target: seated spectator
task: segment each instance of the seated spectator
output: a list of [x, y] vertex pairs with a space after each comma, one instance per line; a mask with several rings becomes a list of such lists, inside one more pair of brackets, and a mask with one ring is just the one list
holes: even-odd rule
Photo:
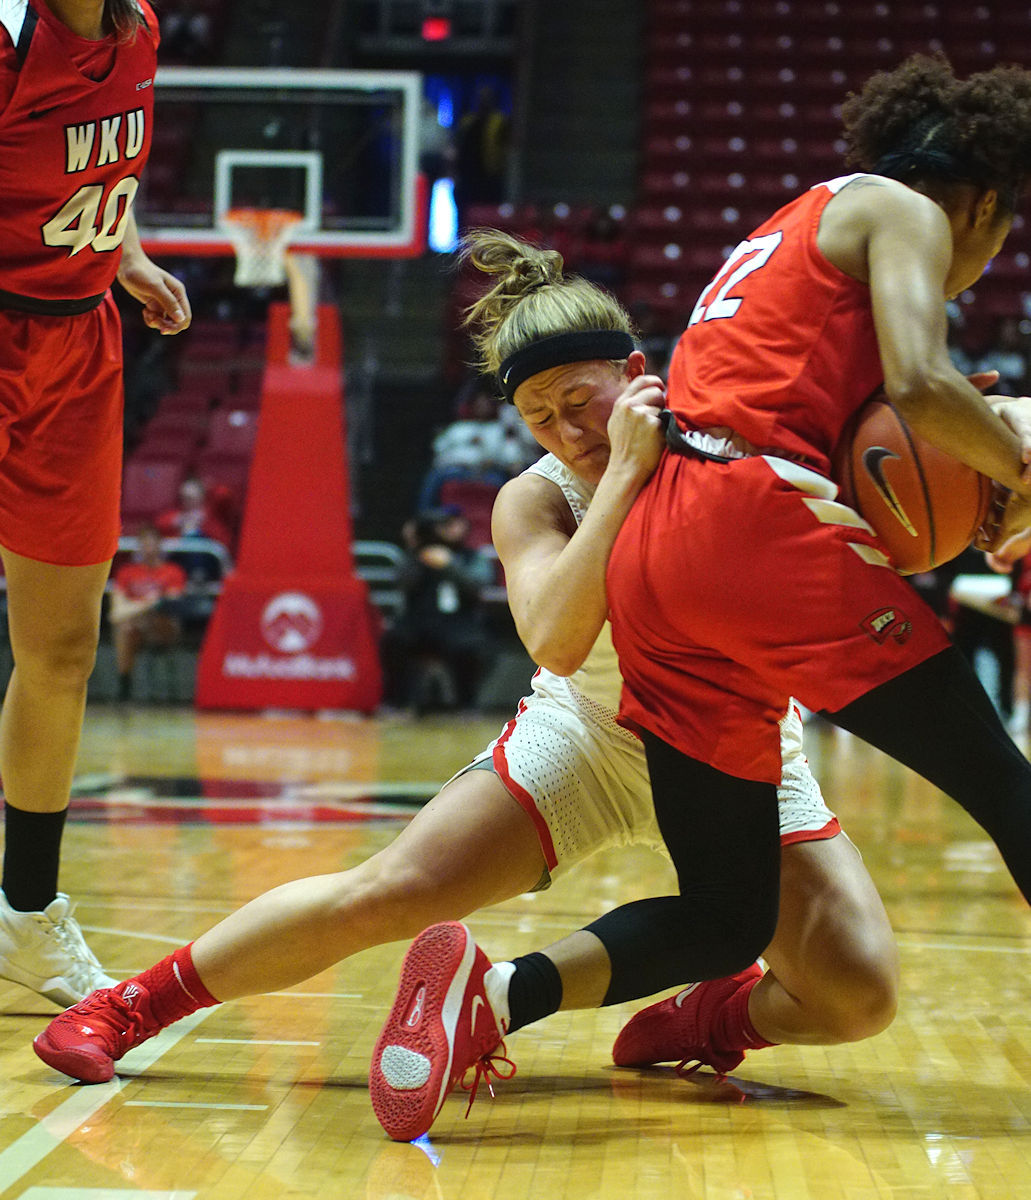
[[482, 588], [493, 582], [495, 567], [492, 559], [467, 545], [468, 521], [457, 509], [439, 509], [426, 512], [407, 524], [404, 533], [408, 555], [399, 580], [406, 599], [403, 615], [383, 639], [383, 660], [388, 704], [413, 708], [420, 713], [439, 707], [469, 708], [473, 705], [481, 679], [488, 647], [481, 597]]
[[200, 537], [214, 539], [230, 549], [232, 540], [231, 531], [215, 510], [202, 482], [194, 477], [183, 481], [179, 491], [179, 506], [158, 516], [155, 523], [158, 532], [165, 537]]
[[528, 450], [524, 435], [514, 430], [524, 422], [502, 419], [499, 413], [501, 402], [484, 381], [477, 379], [465, 386], [469, 395], [458, 404], [460, 416], [437, 435], [433, 443], [433, 463], [423, 482], [418, 499], [418, 509], [425, 512], [439, 504], [441, 485], [451, 479], [476, 479], [499, 488], [538, 456], [540, 451], [527, 459]]
[[181, 567], [167, 559], [162, 549], [160, 535], [154, 527], [142, 527], [138, 533], [138, 549], [134, 560], [119, 567], [114, 576], [108, 617], [112, 628], [118, 675], [118, 700], [125, 701], [131, 698], [133, 669], [138, 652], [142, 647], [171, 648], [181, 637], [179, 606], [188, 579]]

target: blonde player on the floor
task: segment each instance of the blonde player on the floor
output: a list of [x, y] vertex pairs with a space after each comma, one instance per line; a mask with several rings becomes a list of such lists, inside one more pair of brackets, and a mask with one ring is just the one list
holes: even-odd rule
[[[642, 745], [615, 722], [621, 682], [606, 620], [605, 567], [616, 532], [661, 454], [662, 382], [644, 373], [644, 355], [633, 348], [628, 316], [611, 296], [590, 284], [564, 282], [561, 287], [582, 311], [583, 342], [571, 347], [581, 362], [562, 408], [522, 411], [547, 455], [502, 490], [495, 509], [494, 532], [517, 628], [531, 655], [542, 665], [529, 696], [492, 746], [449, 782], [389, 847], [350, 871], [287, 883], [263, 895], [160, 963], [116, 988], [98, 991], [57, 1018], [34, 1042], [39, 1057], [70, 1076], [92, 1082], [108, 1080], [121, 1054], [201, 1006], [290, 986], [367, 947], [412, 936], [426, 926], [549, 884], [550, 878], [603, 847], [641, 841], [660, 848]], [[785, 772], [779, 794], [783, 863], [780, 924], [765, 957], [770, 967], [699, 985], [682, 1001], [683, 1014], [694, 1014], [696, 1036], [676, 1053], [726, 1073], [740, 1062], [746, 1049], [779, 1042], [833, 1043], [871, 1036], [891, 1022], [896, 1004], [897, 955], [886, 913], [858, 854], [825, 804], [802, 752], [800, 717], [790, 710], [781, 722]], [[469, 242], [477, 262], [500, 274], [535, 271], [543, 288], [560, 275], [561, 258], [501, 235], [484, 233]]]

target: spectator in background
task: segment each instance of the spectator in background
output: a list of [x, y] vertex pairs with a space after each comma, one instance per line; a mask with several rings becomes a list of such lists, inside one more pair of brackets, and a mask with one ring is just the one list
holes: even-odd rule
[[138, 549], [134, 560], [120, 566], [113, 577], [109, 619], [112, 628], [118, 675], [118, 700], [130, 700], [132, 693], [132, 673], [138, 651], [143, 647], [171, 648], [180, 638], [179, 604], [187, 583], [186, 574], [180, 566], [168, 560], [163, 551], [160, 536], [156, 528], [147, 525], [138, 531]]
[[479, 87], [474, 108], [462, 117], [457, 130], [455, 196], [460, 221], [463, 225], [470, 206], [480, 204], [499, 204], [503, 199], [509, 140], [509, 119], [500, 107], [494, 89], [488, 85]]
[[458, 407], [460, 416], [437, 435], [433, 443], [433, 462], [420, 490], [418, 501], [419, 512], [439, 505], [442, 485], [450, 479], [479, 480], [498, 489], [539, 455], [530, 450], [525, 435], [515, 427], [524, 425], [517, 417], [516, 422], [500, 417], [500, 400], [481, 379], [477, 378], [460, 391]]
[[181, 484], [179, 492], [179, 506], [160, 515], [155, 523], [158, 532], [164, 537], [199, 538], [211, 538], [230, 549], [233, 537], [228, 526], [215, 511], [203, 483], [197, 478], [188, 478]]
[[399, 578], [406, 600], [403, 616], [385, 637], [382, 649], [387, 701], [420, 713], [439, 707], [472, 708], [483, 672], [488, 641], [483, 619], [482, 589], [494, 581], [495, 564], [490, 558], [467, 545], [469, 522], [458, 509], [446, 508], [426, 511], [406, 524], [403, 535], [409, 556]]

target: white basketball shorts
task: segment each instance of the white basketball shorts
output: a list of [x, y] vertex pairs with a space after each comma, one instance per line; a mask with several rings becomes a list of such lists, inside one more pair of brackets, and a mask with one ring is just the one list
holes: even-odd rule
[[[655, 816], [643, 746], [638, 738], [615, 723], [614, 716], [564, 685], [567, 695], [535, 693], [521, 701], [516, 717], [509, 721], [499, 737], [462, 771], [490, 766], [534, 822], [549, 871], [553, 877], [602, 849], [641, 843], [666, 853]], [[802, 750], [802, 720], [793, 705], [781, 723], [783, 769], [779, 795], [781, 845], [833, 837], [841, 830], [835, 815], [829, 810]]]

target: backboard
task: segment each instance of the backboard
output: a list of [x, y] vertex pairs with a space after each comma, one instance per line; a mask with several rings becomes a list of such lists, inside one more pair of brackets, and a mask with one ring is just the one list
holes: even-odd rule
[[303, 214], [291, 242], [292, 251], [323, 256], [404, 256], [421, 252], [423, 223], [418, 186], [418, 150], [421, 80], [419, 73], [267, 68], [206, 68], [170, 67], [159, 70], [155, 80], [155, 134], [150, 159], [134, 211], [147, 252], [183, 255], [230, 255], [234, 247], [220, 221], [227, 210], [239, 208], [287, 209]]

